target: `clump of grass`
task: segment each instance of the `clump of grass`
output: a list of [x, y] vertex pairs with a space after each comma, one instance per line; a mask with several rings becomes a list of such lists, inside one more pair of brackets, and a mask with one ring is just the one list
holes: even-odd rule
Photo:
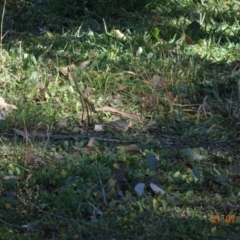
[[[0, 120], [1, 137], [0, 188], [1, 200], [0, 239], [8, 239], [13, 236], [20, 239], [71, 239], [75, 238], [84, 239], [182, 239], [235, 238], [239, 232], [238, 203], [239, 182], [238, 119], [238, 79], [239, 71], [237, 38], [239, 27], [237, 20], [238, 5], [234, 0], [202, 2], [192, 1], [153, 1], [150, 5], [145, 1], [131, 1], [127, 3], [116, 1], [63, 1], [44, 2], [27, 1], [16, 6], [9, 0], [6, 5], [6, 11], [2, 11], [2, 43], [0, 76], [1, 96], [8, 102], [18, 107], [17, 111], [8, 114], [6, 118]], [[129, 125], [124, 132], [106, 128], [110, 122], [123, 117], [127, 118]], [[91, 107], [92, 124], [87, 124], [86, 101]], [[19, 22], [12, 21], [18, 15]], [[101, 132], [94, 131], [99, 125]], [[80, 101], [81, 95], [86, 102]]]

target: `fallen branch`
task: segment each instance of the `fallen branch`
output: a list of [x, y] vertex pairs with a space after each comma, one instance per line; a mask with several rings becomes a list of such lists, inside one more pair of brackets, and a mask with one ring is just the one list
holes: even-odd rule
[[37, 138], [47, 139], [60, 140], [74, 140], [89, 139], [94, 137], [97, 141], [111, 142], [120, 143], [137, 143], [140, 141], [138, 140], [125, 140], [108, 138], [96, 137], [92, 134], [91, 135], [89, 134], [84, 135], [80, 134], [66, 135], [60, 135], [56, 134], [56, 135], [48, 133], [31, 132], [27, 132], [23, 130], [18, 130], [20, 129], [13, 128], [13, 130], [15, 133], [15, 134], [20, 136], [24, 138], [32, 139]]
[[105, 106], [101, 108], [97, 108], [94, 110], [99, 111], [110, 112], [115, 113], [127, 118], [136, 120], [141, 121], [143, 119], [141, 115], [139, 114], [132, 114], [124, 112], [112, 107], [109, 106]]

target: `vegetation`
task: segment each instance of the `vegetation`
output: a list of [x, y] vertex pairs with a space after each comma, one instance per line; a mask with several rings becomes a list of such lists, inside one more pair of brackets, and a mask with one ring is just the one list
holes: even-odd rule
[[237, 0], [186, 0], [120, 1], [24, 0], [19, 1], [7, 0], [1, 2], [0, 97], [0, 131], [1, 135], [0, 162], [0, 239], [117, 239], [239, 239], [240, 229], [240, 198], [239, 132], [240, 66], [239, 62], [240, 5]]

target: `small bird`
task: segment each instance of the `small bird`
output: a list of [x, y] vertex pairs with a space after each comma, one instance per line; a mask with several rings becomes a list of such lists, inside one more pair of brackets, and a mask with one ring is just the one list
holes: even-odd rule
[[128, 119], [124, 118], [123, 118], [121, 119], [120, 119], [106, 123], [105, 126], [110, 129], [115, 130], [119, 132], [122, 132], [127, 131], [130, 125], [130, 123]]

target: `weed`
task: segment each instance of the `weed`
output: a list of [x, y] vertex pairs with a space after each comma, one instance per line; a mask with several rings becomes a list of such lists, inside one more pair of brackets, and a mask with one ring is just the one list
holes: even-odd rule
[[[238, 239], [239, 231], [239, 142], [239, 27], [239, 1], [189, 1], [131, 1], [127, 2], [115, 1], [30, 1], [5, 1], [1, 8], [1, 43], [0, 94], [2, 99], [0, 127], [1, 132], [0, 165], [0, 210], [0, 239], [213, 239]], [[5, 107], [9, 104], [15, 107], [11, 112]]]

